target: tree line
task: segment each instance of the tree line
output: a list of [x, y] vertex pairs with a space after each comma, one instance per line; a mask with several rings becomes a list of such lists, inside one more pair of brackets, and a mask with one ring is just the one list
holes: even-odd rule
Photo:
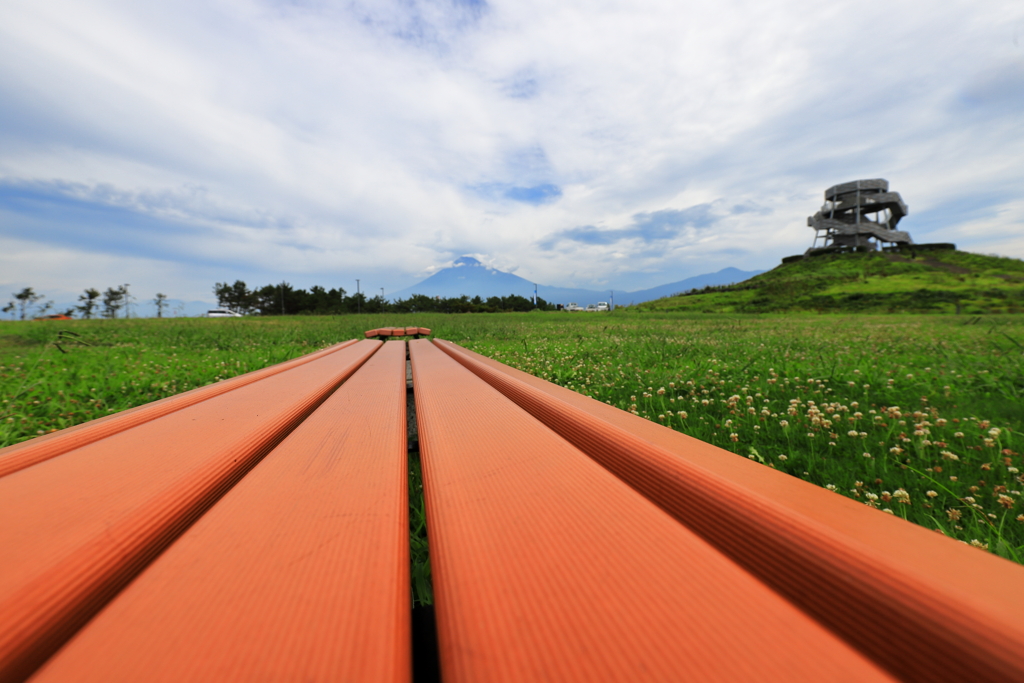
[[[320, 286], [312, 286], [309, 290], [293, 288], [288, 282], [250, 290], [244, 281], [237, 280], [232, 284], [216, 282], [213, 291], [220, 306], [247, 315], [285, 315], [308, 314], [333, 315], [355, 313], [407, 313], [424, 312], [459, 313], [555, 310], [555, 306], [538, 297], [536, 303], [531, 299], [513, 294], [502, 297], [433, 297], [417, 294], [390, 302], [381, 295], [368, 297], [362, 292], [351, 295], [342, 288], [328, 290]], [[48, 314], [63, 315], [85, 319], [131, 317], [131, 308], [137, 300], [131, 293], [129, 284], [109, 287], [103, 292], [94, 288], [86, 288], [78, 298], [78, 305], [54, 312], [54, 301], [44, 301], [45, 297], [30, 286], [12, 294], [12, 298], [0, 311], [22, 320], [44, 317]], [[168, 296], [158, 292], [151, 302], [156, 306], [157, 316], [162, 318], [169, 307]]]
[[342, 288], [327, 289], [314, 285], [308, 290], [295, 288], [285, 282], [250, 290], [244, 281], [236, 280], [233, 284], [215, 283], [213, 290], [219, 305], [242, 314], [279, 315], [314, 314], [332, 315], [354, 313], [375, 313], [394, 312], [403, 313], [426, 312], [453, 313], [555, 310], [554, 306], [539, 298], [536, 304], [531, 299], [513, 294], [503, 297], [437, 297], [415, 294], [406, 299], [390, 301], [379, 295], [368, 297], [362, 292], [351, 295]]
[[[94, 288], [88, 288], [78, 297], [79, 305], [70, 307], [55, 314], [73, 317], [77, 314], [84, 319], [99, 317], [114, 319], [119, 318], [119, 313], [123, 308], [125, 317], [129, 317], [131, 307], [137, 300], [130, 292], [130, 284], [124, 284], [117, 287], [109, 287], [102, 293]], [[12, 298], [0, 311], [16, 315], [21, 320], [43, 317], [53, 309], [54, 305], [53, 301], [43, 302], [44, 296], [38, 293], [31, 287], [25, 287], [20, 291], [12, 294]], [[153, 301], [157, 308], [157, 317], [162, 317], [169, 305], [165, 294], [157, 293]]]

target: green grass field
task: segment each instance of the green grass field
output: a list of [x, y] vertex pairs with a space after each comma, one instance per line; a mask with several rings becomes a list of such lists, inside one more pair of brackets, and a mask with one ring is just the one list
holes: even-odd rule
[[[0, 391], [3, 395], [0, 445], [6, 445], [301, 355], [382, 325], [423, 325], [445, 338], [523, 370], [877, 508], [1018, 562], [1024, 561], [1024, 509], [1020, 429], [1024, 428], [1024, 316], [823, 315], [803, 314], [751, 316], [620, 311], [610, 314], [559, 313], [138, 320], [0, 323]], [[414, 458], [410, 480], [414, 589], [418, 602], [430, 602], [429, 569], [417, 464]]]

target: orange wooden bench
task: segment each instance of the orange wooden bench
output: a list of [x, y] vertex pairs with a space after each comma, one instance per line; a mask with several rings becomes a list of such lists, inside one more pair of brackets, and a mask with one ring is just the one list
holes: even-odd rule
[[430, 328], [412, 327], [389, 327], [367, 330], [364, 334], [367, 339], [374, 338], [385, 340], [389, 338], [410, 336], [418, 339], [424, 336], [429, 336], [431, 332]]
[[488, 359], [448, 342], [363, 340], [336, 346], [310, 356], [0, 451], [0, 549], [0, 681], [411, 680], [406, 437], [406, 357], [410, 356], [428, 520], [441, 671], [445, 681], [619, 680], [782, 681], [1024, 681], [1024, 568]]

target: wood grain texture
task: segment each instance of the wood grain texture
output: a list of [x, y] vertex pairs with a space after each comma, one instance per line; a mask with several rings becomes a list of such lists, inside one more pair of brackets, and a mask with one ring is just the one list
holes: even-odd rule
[[29, 674], [270, 450], [382, 345], [369, 339], [256, 382], [113, 435], [0, 479], [0, 545], [6, 557], [0, 566], [0, 681], [19, 681]]
[[37, 683], [132, 681], [409, 681], [411, 676], [408, 516], [405, 428], [405, 343], [390, 341], [126, 588], [31, 679]]
[[198, 388], [53, 433], [0, 449], [0, 477], [17, 471], [160, 417], [325, 356], [355, 343], [354, 339], [304, 356], [252, 372]]
[[816, 619], [907, 681], [1024, 681], [1024, 568], [676, 432], [467, 351], [449, 342], [435, 342], [440, 348], [717, 547]]
[[470, 681], [855, 681], [892, 680], [878, 668], [686, 528], [427, 341], [410, 342], [431, 551], [442, 674], [447, 683]]

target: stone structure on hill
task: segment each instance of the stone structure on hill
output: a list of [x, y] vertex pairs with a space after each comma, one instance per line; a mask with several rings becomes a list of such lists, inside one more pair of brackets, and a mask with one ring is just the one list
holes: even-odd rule
[[842, 251], [875, 251], [882, 242], [896, 247], [914, 244], [909, 233], [895, 229], [900, 220], [908, 214], [908, 208], [898, 192], [890, 192], [888, 181], [884, 179], [869, 179], [847, 182], [833, 186], [825, 191], [825, 203], [815, 215], [808, 218], [808, 226], [815, 230], [815, 238], [811, 248], [807, 250], [806, 255]]

